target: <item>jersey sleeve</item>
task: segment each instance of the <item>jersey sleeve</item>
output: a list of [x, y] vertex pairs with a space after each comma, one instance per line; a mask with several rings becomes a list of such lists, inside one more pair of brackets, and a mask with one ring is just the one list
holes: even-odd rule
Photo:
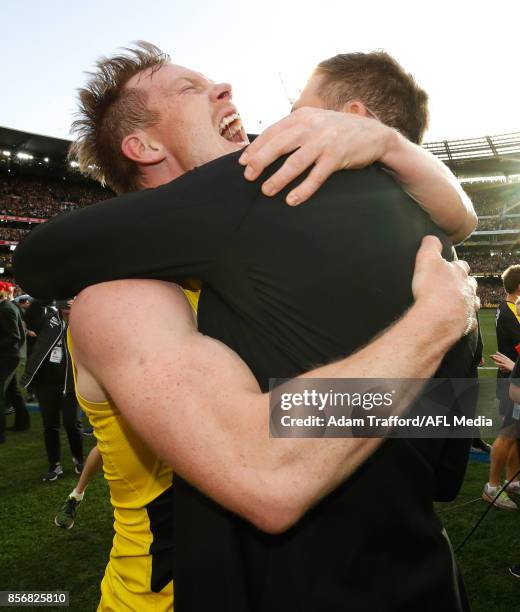
[[185, 278], [204, 280], [230, 235], [234, 232], [259, 187], [243, 179], [243, 170], [238, 163], [238, 152], [200, 167], [161, 187], [128, 194], [78, 210], [61, 215], [33, 230], [20, 244], [14, 253], [13, 268], [17, 282], [33, 297], [63, 299], [73, 297], [89, 285], [125, 278], [143, 278], [180, 281]]
[[20, 330], [18, 324], [15, 308], [8, 305], [0, 310], [0, 349], [10, 351], [21, 342]]
[[503, 311], [499, 311], [499, 315], [497, 319], [497, 329], [508, 338], [510, 338], [513, 345], [520, 344], [520, 326], [516, 318], [509, 308], [507, 306]]

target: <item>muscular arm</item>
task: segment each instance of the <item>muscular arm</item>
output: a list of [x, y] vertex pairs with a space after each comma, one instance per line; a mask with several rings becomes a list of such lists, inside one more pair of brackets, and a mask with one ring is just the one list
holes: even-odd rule
[[[226, 346], [196, 331], [190, 309], [179, 289], [171, 284], [150, 281], [123, 281], [89, 288], [78, 297], [72, 311], [70, 322], [75, 357], [79, 365], [78, 387], [82, 385], [81, 370], [95, 378], [132, 426], [152, 449], [185, 478], [220, 503], [267, 531], [281, 531], [293, 524], [312, 504], [332, 490], [354, 471], [382, 442], [376, 439], [269, 439], [269, 397], [262, 393], [247, 366]], [[429, 289], [399, 322], [365, 348], [349, 358], [314, 370], [303, 376], [312, 378], [371, 377], [374, 363], [381, 364], [381, 378], [424, 378], [433, 374], [447, 349], [459, 338], [465, 322], [466, 305], [458, 298], [447, 307], [433, 308]], [[403, 413], [414, 398], [410, 397], [398, 407]], [[454, 266], [443, 261], [437, 252], [440, 266]], [[398, 354], [400, 359], [388, 359], [389, 354]]]

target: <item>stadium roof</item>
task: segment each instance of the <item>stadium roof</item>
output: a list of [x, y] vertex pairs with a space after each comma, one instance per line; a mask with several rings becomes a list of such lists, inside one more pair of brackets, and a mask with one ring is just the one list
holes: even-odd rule
[[70, 141], [62, 139], [25, 132], [4, 127], [0, 127], [0, 147], [33, 154], [43, 157], [48, 156], [63, 160], [67, 155]]
[[424, 147], [442, 160], [459, 178], [502, 174], [507, 175], [520, 174], [520, 132], [501, 135], [459, 140], [426, 143]]
[[[442, 160], [460, 178], [497, 175], [520, 175], [520, 132], [492, 136], [485, 136], [477, 138], [426, 143], [424, 147]], [[0, 127], [0, 149], [8, 149], [18, 152], [23, 152], [40, 157], [49, 156], [54, 163], [64, 164], [70, 144], [69, 140], [61, 139]]]

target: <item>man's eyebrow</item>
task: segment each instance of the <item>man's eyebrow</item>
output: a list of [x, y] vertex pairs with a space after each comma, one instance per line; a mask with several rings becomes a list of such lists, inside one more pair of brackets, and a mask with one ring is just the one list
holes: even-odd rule
[[181, 75], [174, 79], [171, 84], [171, 89], [177, 89], [182, 82], [185, 81], [188, 83], [199, 86], [200, 85], [206, 85], [207, 79], [204, 79], [195, 75]]

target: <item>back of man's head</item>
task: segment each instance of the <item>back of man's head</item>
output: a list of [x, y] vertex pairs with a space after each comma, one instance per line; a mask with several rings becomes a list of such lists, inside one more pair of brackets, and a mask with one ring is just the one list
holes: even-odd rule
[[133, 48], [125, 49], [122, 54], [108, 58], [104, 56], [97, 61], [95, 70], [89, 73], [89, 80], [84, 88], [79, 90], [79, 109], [71, 129], [77, 138], [70, 148], [69, 157], [78, 161], [81, 171], [104, 184], [108, 184], [117, 194], [139, 189], [139, 169], [135, 163], [124, 155], [121, 149], [121, 144], [124, 137], [136, 129], [150, 127], [159, 121], [158, 113], [147, 108], [147, 92], [141, 89], [125, 87], [129, 80], [137, 74], [150, 69], [154, 71], [169, 63], [170, 58], [157, 47], [149, 43], [140, 41]]
[[369, 53], [354, 53], [340, 54], [321, 62], [317, 67], [314, 74], [320, 77], [318, 93], [329, 109], [342, 110], [349, 101], [359, 100], [385, 124], [396, 129], [411, 141], [420, 144], [428, 124], [428, 95], [418, 85], [412, 75], [406, 72], [395, 59], [385, 52], [378, 51]]
[[502, 279], [504, 288], [508, 294], [513, 294], [519, 291], [520, 279], [520, 265], [512, 265], [505, 270], [502, 275]]

